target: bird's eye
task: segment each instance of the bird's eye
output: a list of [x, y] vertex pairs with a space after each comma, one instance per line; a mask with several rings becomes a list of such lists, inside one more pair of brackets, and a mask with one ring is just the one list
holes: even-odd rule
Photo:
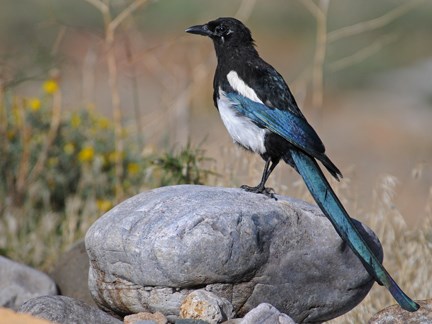
[[216, 27], [215, 32], [219, 34], [223, 34], [225, 33], [227, 29], [226, 26], [222, 25], [220, 25]]

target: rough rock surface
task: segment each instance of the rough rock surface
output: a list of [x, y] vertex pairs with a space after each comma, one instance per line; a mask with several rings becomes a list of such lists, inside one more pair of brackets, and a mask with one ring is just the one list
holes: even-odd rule
[[[277, 195], [278, 200], [232, 188], [217, 188], [202, 186], [183, 185], [157, 189], [137, 195], [118, 205], [95, 222], [87, 233], [85, 241], [90, 261], [89, 288], [97, 304], [104, 309], [123, 314], [160, 311], [170, 319], [177, 318], [182, 300], [193, 290], [204, 288], [231, 302], [238, 317], [242, 317], [253, 308], [264, 302], [269, 303], [298, 322], [324, 321], [340, 315], [350, 310], [362, 300], [371, 288], [373, 282], [359, 260], [339, 237], [330, 223], [317, 207], [304, 202]], [[378, 256], [382, 259], [382, 250], [378, 240], [370, 230], [357, 223], [358, 227], [365, 235]]]
[[168, 322], [165, 316], [161, 313], [160, 312], [154, 313], [141, 312], [141, 313], [134, 314], [130, 315], [124, 317], [124, 324], [140, 324], [143, 322], [148, 322], [154, 324], [167, 324]]
[[46, 274], [22, 264], [18, 263], [4, 257], [0, 256], [0, 307], [5, 307], [17, 310], [22, 304], [28, 300], [39, 296], [48, 295], [57, 295], [57, 289], [54, 281]]
[[84, 240], [77, 242], [67, 251], [60, 257], [50, 275], [56, 283], [59, 289], [59, 294], [81, 300], [92, 306], [97, 306], [90, 294], [88, 286], [89, 261], [85, 246]]
[[420, 309], [417, 311], [412, 313], [404, 310], [398, 305], [393, 305], [386, 308], [382, 310], [376, 314], [369, 320], [369, 324], [410, 324], [408, 323], [417, 324], [428, 324], [432, 323], [432, 299], [428, 299], [430, 300], [416, 301], [420, 306]]
[[28, 313], [34, 316], [41, 318], [60, 324], [82, 323], [103, 324], [120, 324], [123, 322], [94, 307], [92, 307], [81, 301], [65, 296], [42, 296], [29, 300], [20, 307], [19, 311], [23, 313]]
[[200, 319], [206, 321], [210, 324], [220, 323], [233, 317], [233, 308], [230, 302], [224, 298], [222, 298], [211, 292], [202, 289], [191, 292], [184, 300], [180, 308], [180, 318]]
[[287, 315], [280, 312], [274, 307], [271, 305], [266, 303], [262, 303], [253, 309], [248, 313], [245, 316], [238, 324], [295, 324], [295, 322]]

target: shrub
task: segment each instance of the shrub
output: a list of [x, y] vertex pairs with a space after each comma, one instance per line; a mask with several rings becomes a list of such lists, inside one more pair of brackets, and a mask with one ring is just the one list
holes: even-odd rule
[[[43, 96], [36, 98], [22, 98], [9, 91], [0, 98], [0, 133], [4, 141], [0, 149], [0, 250], [13, 258], [36, 266], [47, 267], [54, 259], [59, 250], [83, 236], [86, 230], [97, 217], [108, 210], [116, 203], [144, 189], [165, 185], [190, 183], [194, 184], [203, 183], [212, 172], [203, 168], [204, 163], [208, 161], [200, 147], [193, 148], [189, 143], [185, 148], [160, 154], [144, 155], [135, 138], [126, 132], [122, 134], [123, 152], [116, 151], [116, 137], [114, 125], [110, 120], [100, 114], [92, 107], [69, 112], [62, 112], [60, 88], [55, 80], [48, 80], [43, 85]], [[122, 173], [116, 173], [116, 165], [120, 160]], [[120, 184], [123, 195], [119, 196], [115, 189]]]

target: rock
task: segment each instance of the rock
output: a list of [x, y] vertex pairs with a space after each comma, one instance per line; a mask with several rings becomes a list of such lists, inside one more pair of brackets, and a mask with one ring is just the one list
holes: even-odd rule
[[417, 311], [412, 313], [404, 310], [398, 305], [393, 305], [386, 308], [382, 310], [376, 314], [369, 320], [368, 324], [405, 324], [409, 323], [422, 324], [428, 324], [432, 323], [432, 299], [428, 299], [430, 300], [416, 301], [420, 306], [420, 309]]
[[[365, 297], [373, 283], [360, 261], [340, 238], [328, 220], [316, 206], [287, 197], [277, 196], [278, 200], [236, 189], [186, 185], [161, 188], [137, 195], [123, 202], [97, 220], [87, 232], [85, 242], [90, 261], [89, 288], [94, 299], [101, 308], [125, 315], [132, 313], [161, 311], [172, 322], [178, 317], [181, 303], [188, 294], [197, 289], [204, 289], [226, 299], [232, 304], [237, 317], [241, 317], [255, 307], [264, 302], [269, 303], [298, 322], [326, 321], [349, 311]], [[355, 222], [381, 260], [382, 250], [377, 237], [368, 229]]]
[[57, 289], [54, 281], [46, 274], [22, 264], [13, 261], [4, 257], [0, 256], [0, 307], [5, 307], [17, 310], [22, 304], [28, 300], [39, 296], [48, 295], [57, 295]]
[[141, 312], [141, 313], [134, 314], [124, 317], [124, 324], [139, 324], [146, 321], [150, 323], [157, 324], [164, 324], [168, 323], [167, 318], [161, 313], [160, 312], [154, 313]]
[[20, 307], [19, 311], [23, 313], [28, 313], [37, 317], [49, 320], [60, 324], [81, 323], [104, 324], [120, 324], [123, 322], [94, 307], [92, 307], [81, 301], [65, 296], [43, 296], [41, 297], [33, 298], [25, 303]]
[[29, 314], [16, 313], [14, 310], [6, 308], [0, 308], [0, 323], [7, 324], [49, 324], [53, 323], [47, 320], [41, 319], [40, 319]]
[[66, 296], [81, 300], [92, 306], [97, 306], [90, 294], [88, 286], [89, 261], [85, 246], [84, 239], [73, 245], [70, 249], [61, 256], [57, 262], [53, 270], [50, 274], [58, 286], [60, 294]]
[[223, 324], [240, 324], [243, 319], [241, 318], [233, 318], [235, 319], [231, 319], [222, 323]]
[[231, 304], [227, 299], [219, 297], [211, 292], [202, 289], [194, 291], [187, 296], [180, 307], [180, 317], [186, 319], [186, 318], [193, 319], [200, 319], [212, 324], [219, 323], [233, 317], [233, 308]]
[[267, 303], [262, 303], [250, 311], [246, 315], [238, 324], [295, 324], [295, 322], [287, 315], [280, 312], [273, 306]]
[[197, 319], [177, 319], [176, 321], [175, 319], [175, 324], [209, 324], [208, 322], [203, 320]]

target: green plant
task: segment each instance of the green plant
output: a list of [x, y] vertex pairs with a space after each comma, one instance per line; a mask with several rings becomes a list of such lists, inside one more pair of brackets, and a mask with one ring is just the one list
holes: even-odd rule
[[175, 183], [178, 184], [204, 184], [210, 175], [217, 175], [214, 171], [205, 168], [204, 164], [211, 161], [211, 159], [207, 158], [200, 146], [194, 147], [188, 141], [187, 145], [179, 150], [173, 149], [171, 151], [164, 153], [161, 157], [153, 159], [153, 163], [159, 170], [160, 174], [160, 178], [159, 182], [160, 186], [164, 186]]

